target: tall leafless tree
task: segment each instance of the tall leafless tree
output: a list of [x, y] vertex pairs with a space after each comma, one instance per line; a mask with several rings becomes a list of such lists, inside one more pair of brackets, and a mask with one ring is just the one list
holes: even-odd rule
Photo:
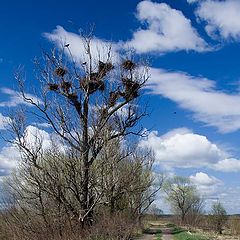
[[[63, 44], [63, 49], [58, 51], [54, 49], [50, 53], [44, 52], [42, 60], [36, 60], [36, 78], [40, 87], [34, 90], [37, 98], [33, 98], [26, 93], [25, 77], [20, 70], [15, 76], [19, 83], [21, 96], [26, 103], [34, 107], [32, 114], [38, 122], [48, 124], [64, 145], [69, 160], [62, 170], [56, 159], [62, 158], [61, 154], [54, 156], [44, 153], [42, 146], [42, 139], [36, 135], [34, 144], [27, 144], [25, 113], [13, 116], [9, 126], [13, 139], [12, 143], [18, 146], [24, 159], [25, 164], [33, 178], [33, 183], [36, 187], [39, 200], [44, 194], [50, 194], [73, 218], [81, 222], [83, 226], [90, 225], [93, 219], [93, 211], [101, 197], [94, 184], [92, 184], [94, 176], [93, 172], [96, 161], [105, 147], [112, 141], [119, 139], [125, 140], [132, 135], [140, 135], [143, 129], [136, 126], [138, 122], [146, 113], [144, 108], [138, 104], [141, 91], [149, 76], [147, 68], [143, 64], [137, 63], [131, 58], [126, 58], [112, 62], [111, 57], [111, 46], [106, 56], [98, 56], [97, 60], [92, 53], [91, 37], [86, 37], [83, 42], [87, 58], [81, 64], [77, 64], [72, 55], [69, 44]], [[65, 188], [61, 187], [61, 171], [67, 172], [67, 176], [71, 176], [71, 183]], [[59, 169], [55, 174], [49, 171], [50, 167], [46, 166], [46, 162]], [[74, 200], [65, 196], [68, 191], [72, 192]], [[44, 204], [40, 200], [40, 208], [44, 216]], [[53, 184], [51, 192], [47, 185], [51, 180]], [[46, 156], [54, 161], [44, 161]], [[134, 173], [129, 172], [133, 178]]]

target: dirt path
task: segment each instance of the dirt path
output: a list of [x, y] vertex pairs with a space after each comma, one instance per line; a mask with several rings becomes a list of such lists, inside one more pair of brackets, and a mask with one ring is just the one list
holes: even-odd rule
[[138, 240], [156, 240], [156, 236], [148, 234], [144, 234], [144, 235], [137, 239]]
[[170, 234], [166, 234], [162, 235], [162, 240], [173, 240], [173, 236]]
[[147, 233], [145, 234], [136, 240], [157, 240], [160, 238], [154, 233], [159, 231], [162, 232], [161, 239], [162, 240], [173, 240], [172, 229], [168, 227], [167, 228], [164, 224], [160, 224], [154, 225], [153, 224], [149, 227], [148, 231], [151, 233]]
[[[144, 235], [137, 239], [138, 240], [158, 240], [157, 236], [155, 235], [148, 234], [144, 234]], [[170, 234], [164, 234], [161, 236], [161, 240], [173, 240], [173, 236]]]

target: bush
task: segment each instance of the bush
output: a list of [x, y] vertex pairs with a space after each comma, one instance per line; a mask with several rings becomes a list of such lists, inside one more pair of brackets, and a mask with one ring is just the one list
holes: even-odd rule
[[[121, 213], [117, 213], [113, 215], [107, 214], [101, 214], [96, 220], [91, 227], [82, 229], [79, 222], [77, 226], [73, 221], [71, 224], [66, 221], [64, 225], [62, 225], [60, 230], [57, 222], [54, 226], [54, 223], [51, 224], [51, 228], [47, 228], [42, 219], [37, 217], [29, 222], [25, 219], [25, 215], [21, 216], [17, 214], [13, 209], [12, 212], [9, 212], [2, 215], [0, 223], [0, 240], [17, 240], [21, 239], [28, 240], [44, 240], [48, 239], [55, 240], [121, 240], [127, 240], [131, 238], [137, 227], [134, 220], [130, 218], [127, 214]], [[18, 220], [14, 223], [12, 220], [13, 215], [17, 218], [23, 217], [21, 224]], [[10, 216], [11, 222], [6, 221]]]
[[210, 215], [209, 218], [210, 224], [214, 230], [220, 234], [222, 234], [223, 227], [226, 223], [228, 218], [227, 215], [225, 208], [224, 208], [220, 202], [216, 203], [215, 202], [212, 206], [212, 210]]

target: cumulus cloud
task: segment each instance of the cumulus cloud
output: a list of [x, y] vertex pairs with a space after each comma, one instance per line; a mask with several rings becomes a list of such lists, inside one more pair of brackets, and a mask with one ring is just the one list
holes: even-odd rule
[[30, 125], [26, 127], [25, 134], [26, 145], [29, 149], [33, 149], [40, 144], [42, 145], [42, 149], [45, 150], [50, 148], [52, 144], [51, 137], [51, 135], [47, 132], [44, 130], [40, 129], [35, 126]]
[[13, 169], [16, 167], [17, 163], [20, 159], [19, 151], [18, 151], [16, 147], [12, 145], [8, 145], [8, 146], [3, 147], [0, 152], [0, 176], [3, 176], [8, 175], [11, 171]]
[[[58, 26], [50, 33], [44, 33], [44, 35], [47, 39], [55, 44], [61, 49], [62, 49], [65, 44], [69, 44], [69, 52], [66, 48], [66, 53], [71, 59], [73, 56], [73, 60], [80, 64], [84, 62], [89, 61], [89, 58], [86, 52], [86, 40], [79, 34], [74, 33], [66, 31], [62, 26]], [[109, 50], [111, 47], [111, 61], [115, 62], [118, 61], [119, 56], [118, 55], [117, 50], [118, 52], [119, 45], [115, 43], [108, 41], [103, 40], [95, 37], [94, 36], [91, 40], [91, 52], [93, 60], [97, 61], [99, 60], [103, 61], [107, 61]]]
[[210, 176], [206, 173], [200, 172], [198, 172], [194, 175], [192, 175], [189, 177], [190, 179], [197, 187], [202, 196], [214, 196], [217, 192], [218, 194], [219, 189], [224, 185], [222, 181], [213, 176]]
[[[42, 150], [44, 151], [49, 149], [52, 145], [53, 141], [53, 135], [43, 130], [31, 125], [30, 125], [26, 127], [25, 134], [26, 146], [29, 148], [34, 149], [39, 145], [37, 144], [42, 144]], [[8, 175], [17, 165], [21, 158], [18, 148], [13, 144], [9, 144], [5, 146], [0, 150], [0, 176], [3, 175]], [[61, 144], [58, 140], [57, 138], [54, 138], [55, 143], [56, 143], [60, 150], [62, 149], [62, 145]]]
[[[145, 1], [141, 1], [137, 6], [137, 18], [142, 25], [147, 25], [135, 31], [131, 40], [124, 42], [125, 41], [114, 42], [105, 40], [95, 37], [92, 38], [91, 43], [91, 48], [93, 59], [98, 60], [106, 61], [106, 57], [108, 56], [109, 47], [111, 46], [112, 61], [114, 62], [119, 60], [119, 53], [123, 50], [134, 49], [138, 53], [143, 53], [154, 52], [163, 53], [173, 51], [179, 51], [184, 50], [188, 51], [192, 50], [200, 52], [212, 50], [211, 49], [202, 37], [200, 37], [196, 29], [191, 25], [191, 20], [186, 18], [180, 10], [173, 9], [168, 5], [164, 3], [155, 3], [147, 0]], [[57, 26], [52, 32], [43, 34], [48, 40], [56, 44], [61, 49], [63, 49], [65, 44], [69, 44], [70, 53], [66, 48], [66, 54], [78, 63], [82, 63], [88, 61], [86, 50], [86, 40], [79, 34], [66, 31], [62, 26]]]
[[190, 20], [185, 17], [181, 11], [172, 8], [168, 5], [164, 3], [156, 3], [149, 1], [143, 1], [138, 4], [137, 9], [137, 18], [142, 24], [147, 23], [147, 28], [141, 28], [135, 32], [134, 31], [133, 37], [130, 41], [126, 42], [125, 46], [134, 48], [138, 53], [157, 52], [162, 53], [172, 51], [188, 50], [192, 50], [200, 52], [204, 51], [209, 50], [206, 42], [201, 38], [197, 32], [192, 26]]
[[222, 1], [210, 0], [201, 1], [196, 11], [196, 15], [202, 20], [206, 21], [206, 28], [205, 26], [206, 31], [211, 37], [215, 38], [219, 36], [225, 39], [231, 39], [240, 40], [240, 0], [226, 0]]
[[211, 207], [214, 202], [219, 201], [223, 204], [229, 214], [234, 214], [239, 213], [240, 191], [240, 187], [236, 186], [232, 186], [225, 183], [221, 180], [215, 177], [203, 172], [198, 172], [194, 175], [190, 175], [190, 180], [196, 185], [198, 190], [205, 200], [205, 210], [210, 211]]
[[201, 77], [194, 77], [182, 72], [170, 72], [160, 69], [151, 68], [150, 72], [151, 74], [151, 78], [147, 87], [151, 93], [161, 95], [177, 103], [180, 107], [192, 111], [195, 119], [203, 122], [210, 126], [215, 126], [222, 132], [232, 132], [240, 129], [240, 93], [233, 94], [229, 94], [219, 90], [216, 87], [216, 83], [208, 79]]
[[[1, 88], [0, 91], [4, 94], [9, 96], [9, 99], [6, 101], [0, 102], [0, 107], [16, 107], [18, 105], [22, 104], [30, 106], [29, 105], [29, 103], [25, 102], [18, 91], [15, 91], [11, 89], [7, 88]], [[43, 102], [35, 96], [31, 94], [27, 93], [26, 92], [25, 96], [30, 99], [31, 99], [35, 102], [38, 102], [40, 104]]]
[[4, 116], [0, 113], [0, 130], [4, 130], [6, 127], [8, 123], [9, 119], [8, 117]]
[[220, 171], [227, 172], [239, 172], [240, 170], [240, 161], [236, 159], [232, 158], [226, 158], [228, 159], [224, 159], [220, 161], [214, 166], [215, 168], [216, 169]]
[[[217, 171], [232, 172], [239, 171], [240, 169], [236, 169], [236, 164], [240, 165], [240, 160], [232, 158], [230, 154], [223, 150], [218, 146], [207, 139], [207, 137], [202, 135], [196, 134], [185, 128], [180, 128], [169, 132], [161, 136], [155, 131], [150, 132], [147, 138], [141, 140], [139, 144], [140, 147], [145, 148], [152, 149], [155, 155], [156, 163], [154, 163], [158, 165], [165, 169], [170, 170], [176, 168], [201, 168], [206, 167]], [[231, 158], [231, 164], [226, 168], [223, 167], [227, 164]]]

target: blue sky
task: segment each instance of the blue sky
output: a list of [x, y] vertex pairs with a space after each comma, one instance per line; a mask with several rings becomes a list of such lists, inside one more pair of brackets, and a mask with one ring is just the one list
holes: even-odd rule
[[[64, 38], [69, 43], [76, 58], [81, 51], [81, 38], [77, 35], [79, 29], [87, 30], [91, 24], [95, 24], [95, 37], [100, 45], [110, 41], [117, 53], [120, 49], [133, 48], [137, 54], [150, 58], [151, 66], [151, 78], [147, 87], [148, 92], [145, 96], [151, 107], [152, 114], [144, 119], [143, 123], [145, 127], [151, 129], [148, 138], [141, 140], [140, 145], [144, 147], [151, 147], [156, 154], [156, 163], [161, 171], [188, 176], [198, 185], [200, 191], [208, 198], [216, 197], [220, 199], [230, 213], [240, 213], [240, 156], [239, 141], [240, 119], [240, 70], [238, 61], [240, 49], [240, 2], [236, 0], [202, 0], [120, 1], [79, 1], [75, 0], [61, 1], [48, 0], [42, 1], [24, 1], [10, 0], [1, 2], [0, 15], [0, 121], [0, 130], [4, 132], [6, 112], [22, 104], [14, 91], [17, 87], [13, 74], [19, 64], [24, 65], [28, 80], [36, 84], [32, 72], [34, 56], [41, 56], [41, 49], [59, 45]], [[12, 148], [1, 141], [0, 160], [0, 175], [6, 175], [15, 164], [12, 154]]]

